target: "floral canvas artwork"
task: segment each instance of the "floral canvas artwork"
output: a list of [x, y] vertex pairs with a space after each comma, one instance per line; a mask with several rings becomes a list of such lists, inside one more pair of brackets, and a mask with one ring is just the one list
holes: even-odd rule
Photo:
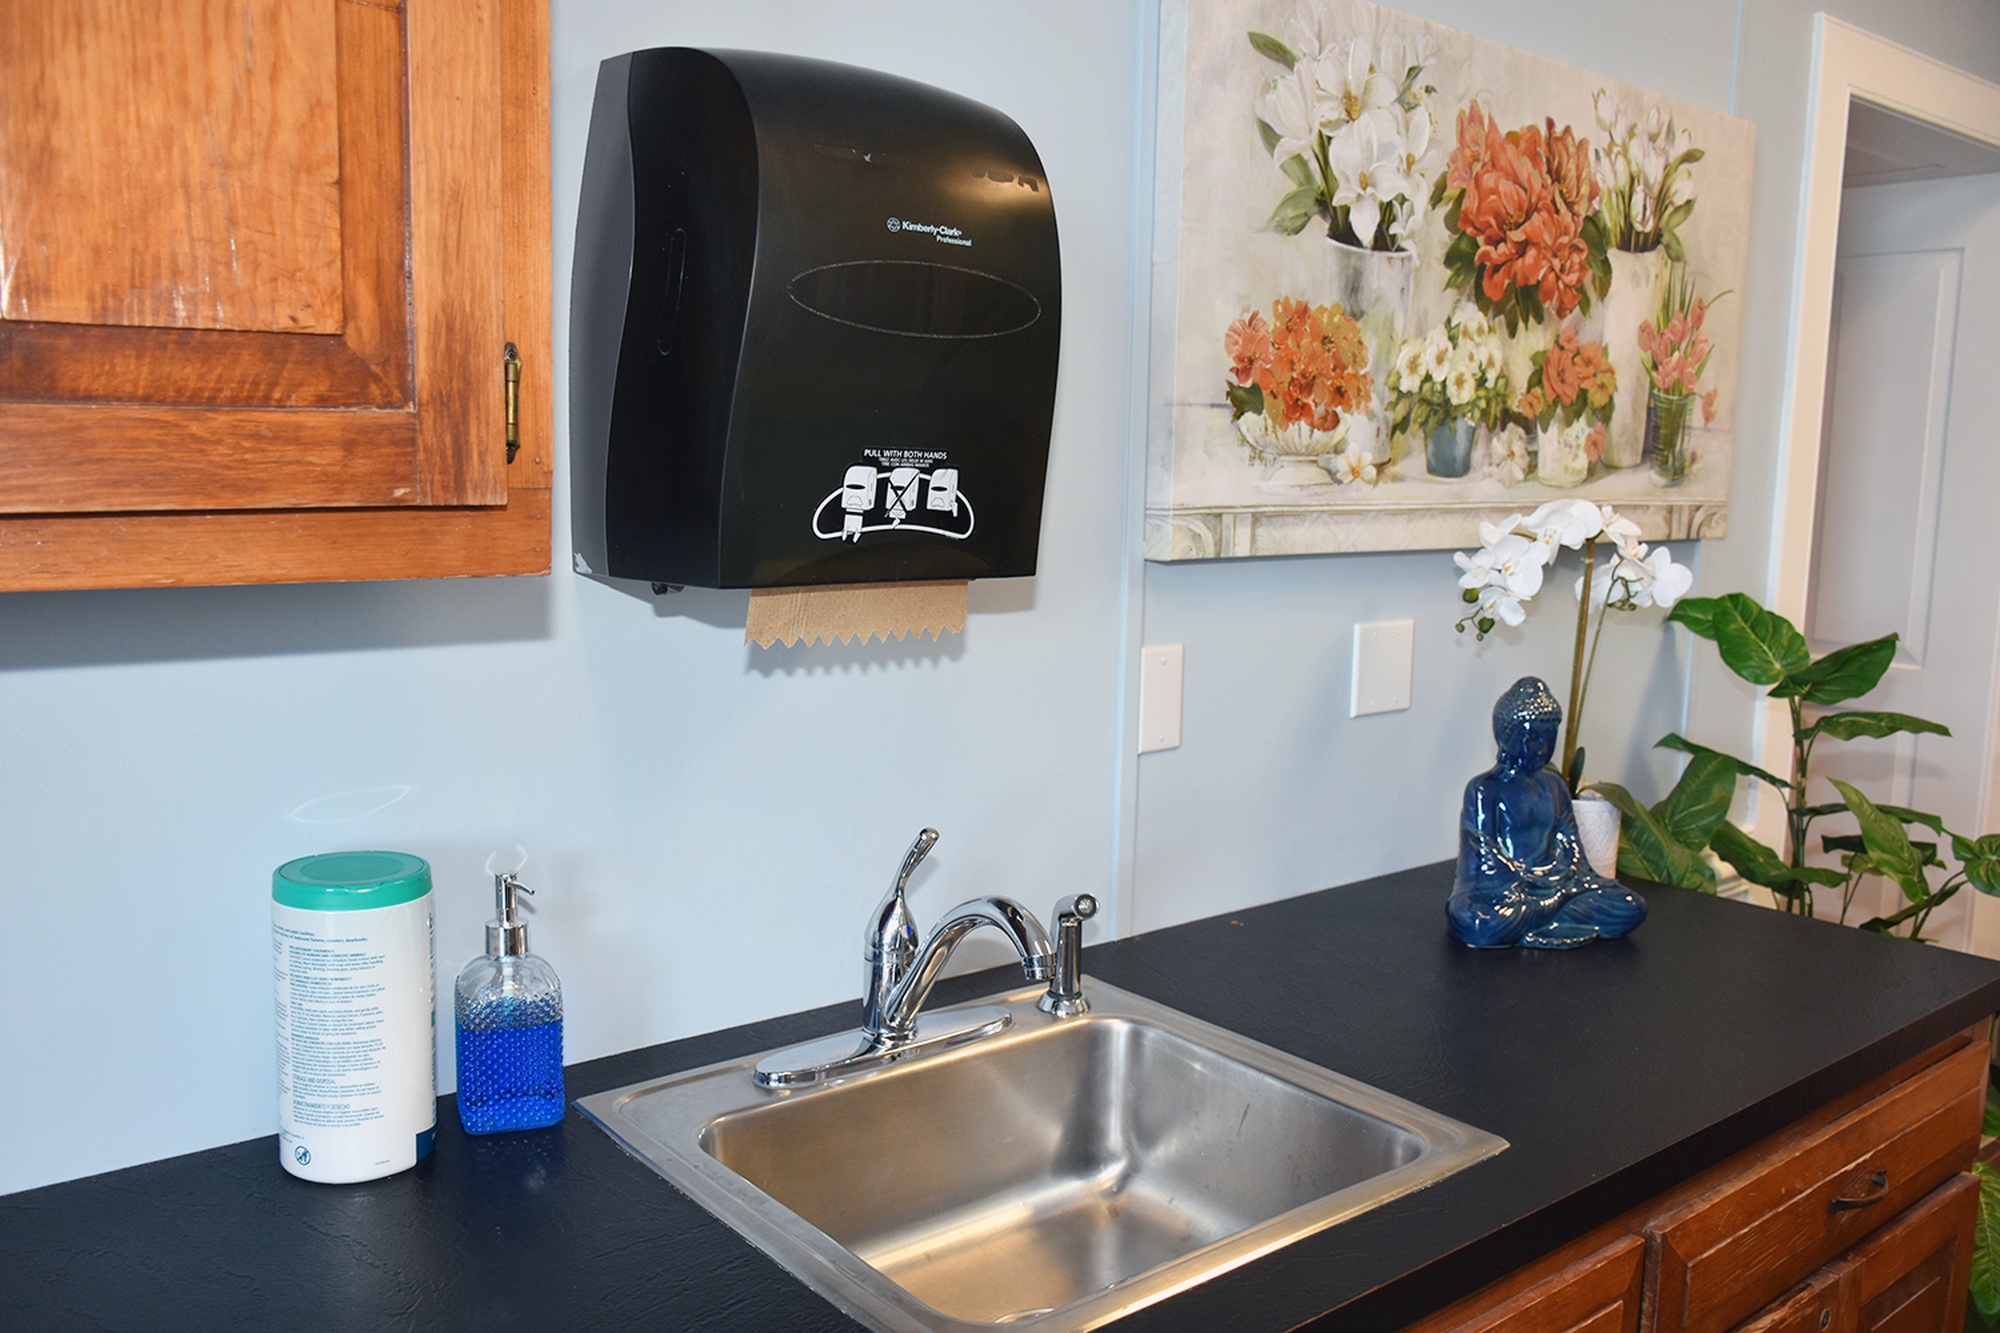
[[1488, 524], [1565, 497], [1614, 505], [1650, 540], [1722, 535], [1731, 467], [1754, 143], [1748, 122], [1357, 0], [1213, 0], [1164, 7], [1145, 555], [1160, 560], [1466, 545]]

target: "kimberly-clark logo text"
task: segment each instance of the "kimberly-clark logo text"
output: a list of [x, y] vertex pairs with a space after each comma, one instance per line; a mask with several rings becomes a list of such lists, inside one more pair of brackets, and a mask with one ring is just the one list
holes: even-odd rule
[[887, 229], [892, 232], [912, 232], [930, 235], [939, 243], [970, 247], [972, 242], [960, 229], [949, 226], [915, 222], [891, 216], [887, 220]]

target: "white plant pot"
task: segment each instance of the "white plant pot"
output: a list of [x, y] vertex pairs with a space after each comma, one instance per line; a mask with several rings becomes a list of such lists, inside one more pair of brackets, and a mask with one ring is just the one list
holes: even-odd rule
[[1615, 878], [1617, 865], [1622, 812], [1608, 800], [1595, 794], [1586, 793], [1573, 798], [1572, 807], [1585, 855], [1593, 871], [1603, 878]]

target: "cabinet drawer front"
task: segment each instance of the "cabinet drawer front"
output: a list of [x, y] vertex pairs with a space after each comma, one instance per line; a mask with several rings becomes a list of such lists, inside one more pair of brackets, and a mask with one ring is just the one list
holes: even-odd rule
[[1829, 1124], [1781, 1137], [1733, 1175], [1647, 1227], [1657, 1278], [1656, 1330], [1686, 1329], [1717, 1333], [1737, 1322], [1922, 1198], [1971, 1161], [1981, 1120], [1987, 1049], [1975, 1042]]

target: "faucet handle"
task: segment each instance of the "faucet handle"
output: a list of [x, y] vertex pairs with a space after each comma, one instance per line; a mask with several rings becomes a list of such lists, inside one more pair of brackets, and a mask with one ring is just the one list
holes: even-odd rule
[[934, 847], [940, 836], [936, 829], [927, 827], [919, 832], [907, 852], [891, 893], [897, 896], [903, 895], [909, 878]]
[[1093, 894], [1079, 893], [1059, 899], [1052, 910], [1052, 924], [1055, 929], [1055, 960], [1047, 990], [1037, 1003], [1038, 1009], [1058, 1017], [1069, 1017], [1089, 1012], [1089, 1002], [1081, 990], [1080, 952], [1082, 945], [1083, 922], [1098, 912], [1098, 901]]
[[917, 927], [906, 898], [906, 886], [915, 869], [933, 849], [940, 835], [936, 829], [927, 827], [919, 832], [906, 854], [892, 888], [883, 897], [870, 916], [864, 939], [864, 1028], [873, 1031], [878, 1027], [886, 1000], [914, 962], [918, 947]]

